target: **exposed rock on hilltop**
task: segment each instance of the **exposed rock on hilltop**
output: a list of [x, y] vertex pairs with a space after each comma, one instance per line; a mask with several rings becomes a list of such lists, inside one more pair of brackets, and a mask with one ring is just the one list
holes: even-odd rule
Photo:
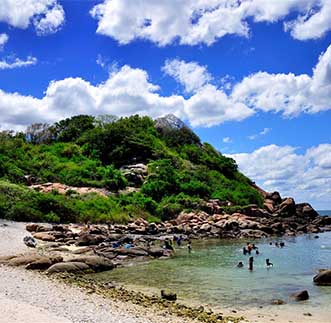
[[156, 128], [165, 128], [178, 130], [182, 128], [187, 127], [184, 122], [174, 115], [172, 114], [168, 114], [163, 117], [162, 117], [155, 119], [155, 124]]

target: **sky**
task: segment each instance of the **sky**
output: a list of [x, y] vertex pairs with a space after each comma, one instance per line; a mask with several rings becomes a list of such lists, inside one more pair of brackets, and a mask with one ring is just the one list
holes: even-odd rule
[[129, 116], [137, 113], [155, 118], [172, 112], [183, 120], [205, 141], [212, 144], [220, 151], [236, 160], [241, 171], [267, 191], [280, 191], [283, 196], [293, 196], [297, 202], [309, 201], [316, 209], [331, 209], [331, 0], [94, 0], [0, 0], [0, 129], [24, 130], [28, 124], [39, 122], [51, 123], [78, 114]]

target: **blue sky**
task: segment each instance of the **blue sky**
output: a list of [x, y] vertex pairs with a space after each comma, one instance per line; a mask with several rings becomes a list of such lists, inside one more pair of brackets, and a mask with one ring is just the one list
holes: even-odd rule
[[0, 4], [0, 124], [2, 129], [23, 129], [31, 122], [51, 122], [79, 113], [128, 115], [138, 113], [155, 117], [170, 113], [174, 113], [191, 125], [203, 140], [211, 143], [222, 152], [236, 159], [242, 171], [268, 190], [278, 190], [285, 195], [293, 195], [297, 201], [310, 201], [316, 208], [331, 208], [331, 46], [331, 0], [240, 1], [228, 0], [195, 1], [109, 0], [92, 1], [66, 0], [26, 0], [26, 6], [18, 6], [20, 1], [8, 0]]

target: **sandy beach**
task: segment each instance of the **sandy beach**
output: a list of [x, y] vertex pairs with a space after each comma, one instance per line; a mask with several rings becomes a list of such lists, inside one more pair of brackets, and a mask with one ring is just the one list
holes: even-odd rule
[[[100, 323], [104, 322], [111, 323], [186, 323], [192, 322], [190, 320], [168, 315], [166, 316], [151, 309], [147, 309], [140, 306], [104, 298], [95, 294], [89, 294], [84, 290], [77, 287], [71, 287], [50, 279], [35, 272], [27, 271], [21, 268], [15, 268], [0, 265], [0, 307], [2, 311], [0, 318], [0, 323], [74, 323], [91, 322]], [[247, 318], [246, 322], [257, 323], [277, 322], [282, 323], [330, 323], [329, 311], [326, 306], [322, 308], [312, 307], [307, 304], [296, 306], [287, 304], [279, 306], [271, 306], [260, 308], [253, 308], [243, 311], [236, 309], [236, 313], [221, 311], [226, 315], [243, 316]], [[29, 252], [28, 248], [23, 244], [22, 239], [27, 234], [24, 223], [0, 221], [0, 256], [10, 255]]]
[[[107, 323], [180, 323], [178, 322], [188, 323], [192, 321], [168, 315], [166, 318], [162, 313], [156, 313], [152, 310], [128, 303], [106, 299], [100, 296], [87, 294], [85, 291], [75, 287], [70, 287], [51, 280], [37, 273], [27, 271], [21, 268], [13, 268], [0, 265], [0, 306], [1, 310], [0, 323]], [[0, 256], [10, 255], [28, 252], [28, 248], [23, 244], [22, 238], [27, 234], [24, 223], [8, 222], [0, 221]]]

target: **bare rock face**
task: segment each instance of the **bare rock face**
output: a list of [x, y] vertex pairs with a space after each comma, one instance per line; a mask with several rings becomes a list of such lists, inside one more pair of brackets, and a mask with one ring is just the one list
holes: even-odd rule
[[140, 164], [128, 165], [122, 166], [120, 169], [125, 178], [128, 180], [129, 184], [135, 187], [139, 187], [143, 184], [145, 179], [148, 174], [148, 168], [145, 164], [139, 163]]
[[165, 128], [172, 129], [176, 129], [178, 130], [182, 128], [186, 127], [185, 123], [174, 115], [172, 114], [168, 114], [163, 117], [162, 117], [155, 119], [155, 127], [158, 128], [164, 129]]
[[77, 246], [82, 246], [97, 245], [105, 241], [106, 239], [106, 237], [102, 235], [97, 234], [93, 234], [85, 233], [80, 236], [77, 241]]

